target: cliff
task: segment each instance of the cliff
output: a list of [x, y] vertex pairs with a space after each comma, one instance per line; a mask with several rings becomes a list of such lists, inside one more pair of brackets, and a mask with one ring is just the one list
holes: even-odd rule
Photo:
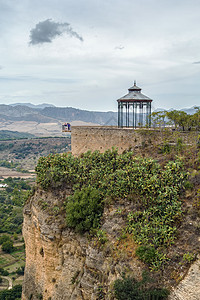
[[65, 213], [63, 206], [66, 197], [70, 190], [66, 189], [60, 193], [50, 192], [44, 192], [38, 189], [24, 209], [24, 220], [23, 231], [26, 247], [26, 269], [25, 273], [23, 295], [22, 299], [43, 299], [53, 300], [70, 299], [105, 299], [103, 298], [97, 298], [105, 294], [106, 299], [111, 299], [112, 295], [111, 288], [114, 281], [126, 268], [133, 272], [137, 277], [141, 277], [143, 264], [136, 259], [133, 259], [133, 250], [135, 246], [133, 241], [129, 242], [129, 249], [124, 248], [120, 248], [119, 238], [121, 235], [121, 229], [125, 222], [123, 216], [119, 216], [119, 211], [126, 209], [127, 211], [131, 209], [131, 204], [126, 205], [119, 203], [110, 206], [104, 213], [102, 230], [106, 230], [108, 242], [101, 247], [101, 243], [100, 239], [94, 239], [92, 240], [85, 235], [84, 236], [77, 234], [72, 230], [66, 228]]
[[[143, 271], [148, 271], [153, 280], [147, 283], [147, 287], [153, 289], [167, 288], [170, 292], [169, 300], [199, 300], [200, 290], [199, 262], [198, 255], [200, 251], [199, 242], [199, 223], [200, 219], [199, 202], [200, 188], [199, 161], [197, 148], [192, 143], [190, 148], [178, 148], [185, 157], [186, 167], [192, 169], [193, 174], [189, 179], [181, 160], [169, 161], [177, 156], [177, 148], [167, 154], [155, 155], [160, 162], [147, 158], [135, 157], [131, 151], [120, 155], [114, 150], [109, 150], [102, 154], [98, 152], [88, 152], [77, 157], [70, 154], [58, 155], [52, 155], [40, 159], [36, 168], [37, 178], [37, 186], [35, 192], [28, 200], [24, 208], [24, 219], [23, 232], [26, 248], [26, 264], [22, 300], [34, 299], [54, 300], [71, 299], [83, 300], [96, 299], [116, 299], [114, 293], [114, 285], [117, 279], [123, 277], [123, 273], [140, 281]], [[87, 186], [98, 194], [97, 200], [103, 209], [96, 215], [94, 202], [89, 202], [89, 194], [81, 200], [79, 192], [80, 206], [83, 212], [76, 205], [77, 198], [73, 190], [84, 191]], [[77, 220], [84, 221], [80, 218], [86, 218], [83, 224], [90, 225], [90, 230], [79, 233], [80, 227]], [[76, 227], [69, 222], [69, 214], [70, 210], [73, 215], [76, 210]], [[148, 147], [141, 148], [141, 154], [147, 153]], [[88, 213], [84, 217], [84, 210]]]
[[[38, 189], [24, 209], [24, 222], [23, 231], [26, 247], [26, 264], [22, 300], [37, 299], [51, 300], [82, 299], [114, 299], [112, 288], [114, 280], [120, 277], [125, 270], [132, 274], [137, 278], [141, 278], [142, 272], [145, 268], [144, 264], [137, 259], [134, 252], [136, 247], [133, 240], [126, 239], [126, 243], [120, 242], [120, 238], [122, 235], [121, 229], [125, 224], [124, 216], [119, 214], [120, 211], [127, 212], [132, 209], [133, 204], [129, 203], [125, 205], [119, 202], [104, 210], [102, 229], [107, 232], [107, 241], [105, 245], [101, 245], [100, 239], [91, 240], [89, 237], [77, 234], [72, 230], [66, 228], [65, 215], [65, 211], [63, 208], [63, 203], [70, 190], [66, 189], [60, 193], [48, 192], [48, 193]], [[199, 300], [200, 290], [200, 271], [199, 273], [200, 260], [197, 260], [184, 275], [184, 279], [173, 289], [169, 298], [171, 300]], [[169, 277], [168, 288], [171, 282]]]

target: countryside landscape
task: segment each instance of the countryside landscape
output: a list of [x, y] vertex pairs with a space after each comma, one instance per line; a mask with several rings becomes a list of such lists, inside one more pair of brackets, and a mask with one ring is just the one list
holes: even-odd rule
[[200, 47], [200, 0], [167, 1], [155, 0], [34, 0], [0, 0], [0, 156], [0, 300], [200, 300]]
[[[0, 241], [1, 247], [0, 258], [1, 266], [0, 299], [21, 299], [22, 285], [23, 289], [22, 299], [86, 299], [137, 299], [174, 299], [178, 294], [176, 287], [183, 282], [185, 299], [198, 299], [198, 265], [199, 261], [200, 181], [200, 110], [196, 106], [190, 115], [182, 111], [156, 111], [152, 113], [152, 129], [141, 127], [135, 129], [138, 141], [134, 141], [134, 147], [119, 154], [117, 148], [99, 152], [85, 152], [78, 157], [73, 155], [70, 132], [57, 132], [52, 129], [52, 120], [47, 124], [52, 131], [45, 137], [45, 132], [29, 131], [13, 131], [6, 129], [0, 131], [0, 206], [1, 214]], [[193, 275], [192, 298], [187, 298], [191, 287], [187, 284], [191, 279]], [[98, 115], [93, 124], [99, 125]], [[84, 117], [77, 120], [85, 125]], [[4, 117], [4, 122], [7, 127], [8, 121]], [[65, 286], [61, 285], [64, 278]], [[59, 119], [61, 125], [64, 119]]]
[[[34, 188], [36, 175], [34, 170], [38, 159], [41, 156], [45, 156], [51, 153], [61, 153], [70, 151], [70, 137], [60, 134], [60, 137], [38, 137], [33, 134], [26, 132], [21, 133], [17, 131], [1, 130], [0, 133], [0, 211], [1, 215], [0, 228], [0, 242], [1, 246], [0, 259], [0, 291], [8, 291], [7, 297], [6, 295], [0, 293], [0, 299], [17, 299], [19, 294], [21, 300], [21, 288], [23, 280], [25, 264], [25, 249], [24, 240], [22, 234], [23, 212], [23, 207], [26, 200]], [[13, 294], [9, 294], [11, 290]]]

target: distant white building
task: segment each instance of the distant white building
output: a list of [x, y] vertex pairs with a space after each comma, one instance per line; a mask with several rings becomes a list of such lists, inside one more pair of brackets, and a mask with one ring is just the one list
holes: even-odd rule
[[9, 186], [6, 184], [0, 184], [0, 188], [5, 188]]

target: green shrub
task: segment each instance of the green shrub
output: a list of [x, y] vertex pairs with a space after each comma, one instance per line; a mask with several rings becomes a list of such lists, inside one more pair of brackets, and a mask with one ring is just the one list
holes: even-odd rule
[[22, 267], [17, 268], [16, 273], [19, 275], [24, 275], [24, 271], [25, 267], [24, 266], [20, 266]]
[[157, 252], [155, 248], [150, 246], [141, 246], [136, 249], [136, 255], [144, 262], [148, 264], [151, 264], [154, 260], [155, 262], [156, 255], [157, 257]]
[[74, 194], [73, 196], [68, 197], [68, 200], [66, 206], [66, 212], [67, 216], [66, 217], [67, 225], [71, 228], [75, 229], [77, 232], [81, 233], [97, 228], [99, 224], [99, 220], [103, 211], [103, 208], [101, 202], [101, 198], [99, 194], [98, 190], [95, 189], [90, 187], [86, 187], [79, 191], [77, 190]]
[[4, 242], [9, 241], [10, 241], [10, 237], [9, 236], [4, 234], [4, 236], [3, 234], [0, 238], [0, 244], [1, 246]]
[[15, 286], [10, 290], [8, 290], [0, 291], [0, 300], [14, 300], [21, 299], [22, 287], [21, 285], [17, 285]]
[[187, 180], [184, 185], [185, 189], [192, 189], [193, 188], [193, 184], [188, 180]]
[[9, 272], [8, 271], [3, 269], [4, 268], [0, 268], [0, 275], [4, 276], [8, 276], [9, 274]]
[[182, 138], [177, 138], [176, 145], [177, 152], [180, 152], [183, 148], [183, 142]]
[[13, 241], [10, 240], [9, 242], [9, 240], [5, 242], [2, 244], [2, 250], [7, 253], [10, 253], [14, 250]]
[[98, 242], [101, 244], [105, 244], [106, 243], [108, 239], [107, 240], [106, 232], [103, 230], [99, 229], [96, 234]]
[[167, 154], [165, 153], [170, 153], [171, 152], [171, 148], [173, 148], [167, 143], [165, 143], [162, 147], [161, 152]]
[[146, 284], [150, 279], [149, 277], [143, 274], [143, 278], [141, 281], [137, 281], [135, 278], [123, 275], [121, 279], [117, 279], [114, 283], [114, 290], [115, 296], [117, 300], [161, 300], [166, 299], [169, 293], [168, 290], [164, 289], [152, 288], [146, 289]]
[[183, 257], [183, 261], [189, 263], [190, 263], [195, 260], [196, 257], [197, 256], [193, 253], [188, 252], [184, 254]]

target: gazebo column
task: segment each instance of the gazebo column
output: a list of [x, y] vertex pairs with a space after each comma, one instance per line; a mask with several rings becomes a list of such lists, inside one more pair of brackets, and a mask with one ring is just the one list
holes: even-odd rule
[[151, 101], [149, 104], [149, 127], [151, 127]]
[[121, 103], [121, 116], [120, 121], [121, 119], [121, 123], [120, 127], [123, 127], [123, 103]]
[[121, 120], [120, 115], [120, 111], [121, 105], [120, 107], [120, 102], [118, 102], [118, 127], [121, 127]]
[[142, 127], [143, 123], [143, 104], [141, 103], [139, 103], [139, 121], [140, 125], [138, 126]]
[[125, 103], [126, 111], [126, 127], [128, 127], [128, 114], [127, 107], [127, 103]]
[[135, 106], [135, 129], [137, 126], [137, 112], [138, 108], [137, 110], [138, 106], [136, 101]]
[[129, 126], [129, 103], [127, 103], [128, 107], [128, 128]]
[[146, 115], [147, 113], [146, 118], [146, 122], [148, 127], [151, 127], [151, 102], [148, 102], [147, 105], [147, 110]]
[[149, 127], [149, 103], [147, 103], [146, 106], [146, 127]]

